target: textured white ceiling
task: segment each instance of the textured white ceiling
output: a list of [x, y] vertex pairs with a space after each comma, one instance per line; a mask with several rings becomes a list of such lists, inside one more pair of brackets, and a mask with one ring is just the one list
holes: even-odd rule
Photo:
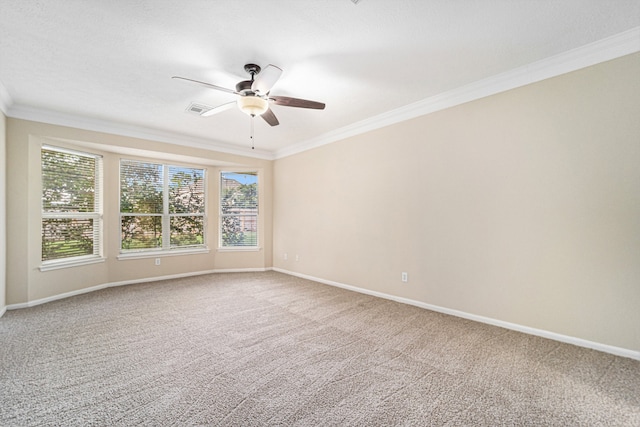
[[[51, 121], [84, 123], [150, 135], [161, 135], [219, 149], [246, 150], [248, 155], [276, 153], [384, 113], [487, 78], [640, 27], [640, 0], [361, 0], [356, 6], [349, 0], [106, 0], [0, 0], [0, 90], [4, 85], [4, 104], [9, 116], [37, 117], [46, 115]], [[247, 78], [242, 66], [249, 62], [278, 65], [285, 71], [270, 93], [321, 101], [328, 105], [321, 111], [272, 106], [281, 124], [272, 128], [260, 119], [255, 121], [256, 152], [249, 149], [250, 118], [235, 108], [207, 118], [187, 114], [185, 110], [192, 101], [214, 106], [234, 100], [236, 96], [170, 79], [174, 74], [233, 88], [236, 82]]]

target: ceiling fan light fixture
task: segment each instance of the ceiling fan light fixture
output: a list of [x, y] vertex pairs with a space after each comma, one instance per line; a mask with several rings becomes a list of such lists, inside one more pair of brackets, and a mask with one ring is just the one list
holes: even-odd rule
[[246, 95], [244, 96], [239, 96], [237, 100], [237, 104], [241, 111], [251, 116], [260, 115], [264, 113], [269, 109], [269, 105], [268, 101], [258, 96], [252, 95]]

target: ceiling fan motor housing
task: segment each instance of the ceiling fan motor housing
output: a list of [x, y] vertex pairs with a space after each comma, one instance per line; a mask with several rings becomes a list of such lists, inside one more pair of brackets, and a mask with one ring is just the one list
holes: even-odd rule
[[253, 94], [252, 90], [251, 89], [253, 83], [254, 82], [250, 80], [246, 80], [240, 82], [236, 84], [236, 92], [240, 93], [241, 94]]

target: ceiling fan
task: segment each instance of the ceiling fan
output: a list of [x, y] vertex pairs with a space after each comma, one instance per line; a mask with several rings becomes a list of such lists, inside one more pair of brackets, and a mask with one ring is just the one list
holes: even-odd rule
[[176, 76], [171, 78], [183, 80], [201, 85], [208, 88], [238, 95], [237, 101], [226, 103], [205, 112], [201, 116], [210, 116], [231, 108], [236, 105], [244, 112], [253, 117], [257, 115], [261, 116], [269, 125], [274, 126], [278, 125], [279, 121], [269, 106], [269, 104], [291, 107], [314, 109], [325, 109], [325, 103], [296, 98], [270, 95], [270, 90], [280, 77], [283, 70], [274, 65], [269, 64], [263, 69], [255, 64], [246, 64], [243, 69], [250, 74], [251, 79], [242, 81], [236, 84], [235, 90], [188, 78]]

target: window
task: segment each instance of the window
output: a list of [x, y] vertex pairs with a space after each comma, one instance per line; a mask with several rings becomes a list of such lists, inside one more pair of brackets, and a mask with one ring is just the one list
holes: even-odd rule
[[122, 159], [120, 163], [120, 211], [121, 233], [121, 252], [136, 252], [204, 248], [205, 242], [205, 210], [206, 202], [204, 184], [205, 170], [194, 168], [128, 160]]
[[41, 150], [42, 192], [42, 256], [43, 266], [61, 264], [92, 262], [101, 257], [102, 235], [102, 205], [101, 201], [102, 161], [101, 156], [44, 145]]
[[227, 248], [258, 247], [258, 172], [221, 172], [221, 184], [220, 219], [221, 229], [220, 247]]

